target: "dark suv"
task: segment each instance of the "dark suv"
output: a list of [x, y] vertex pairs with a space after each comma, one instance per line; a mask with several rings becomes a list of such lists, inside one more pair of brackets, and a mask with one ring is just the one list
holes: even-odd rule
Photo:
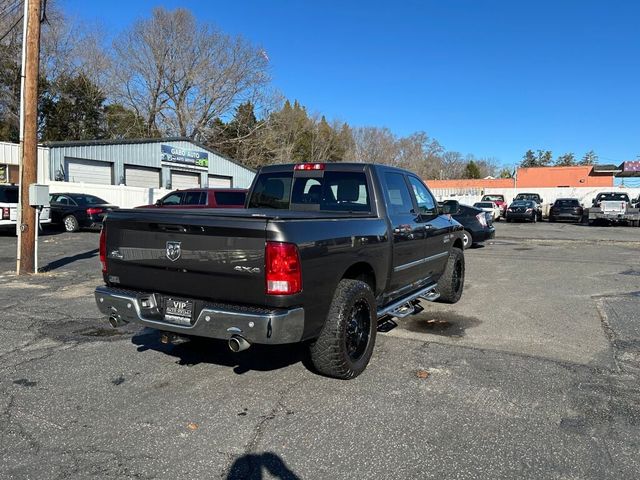
[[536, 203], [537, 220], [542, 220], [542, 206], [543, 200], [538, 193], [518, 193], [514, 199], [514, 201], [532, 201]]
[[551, 207], [549, 213], [549, 222], [554, 222], [560, 220], [568, 220], [578, 222], [582, 220], [583, 212], [583, 208], [578, 199], [574, 198], [558, 198]]

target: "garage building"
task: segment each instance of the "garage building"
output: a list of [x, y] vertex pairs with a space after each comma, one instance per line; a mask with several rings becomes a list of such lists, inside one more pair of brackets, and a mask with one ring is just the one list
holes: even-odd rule
[[169, 138], [49, 142], [43, 145], [49, 149], [49, 164], [50, 180], [108, 185], [124, 185], [132, 187], [178, 189], [199, 187], [248, 188], [254, 176], [254, 171], [190, 139], [181, 137]]

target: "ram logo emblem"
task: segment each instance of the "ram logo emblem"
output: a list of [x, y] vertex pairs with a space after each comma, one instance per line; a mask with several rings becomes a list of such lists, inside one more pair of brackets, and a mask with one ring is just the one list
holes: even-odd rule
[[181, 255], [181, 242], [175, 241], [166, 241], [166, 257], [173, 262], [177, 261]]

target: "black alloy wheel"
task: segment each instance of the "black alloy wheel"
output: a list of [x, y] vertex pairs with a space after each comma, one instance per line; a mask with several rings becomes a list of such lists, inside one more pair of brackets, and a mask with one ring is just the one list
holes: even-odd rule
[[366, 350], [369, 342], [369, 333], [371, 326], [370, 322], [371, 314], [369, 307], [366, 301], [360, 300], [352, 307], [346, 327], [345, 344], [346, 342], [346, 350], [351, 360], [356, 361], [360, 359]]

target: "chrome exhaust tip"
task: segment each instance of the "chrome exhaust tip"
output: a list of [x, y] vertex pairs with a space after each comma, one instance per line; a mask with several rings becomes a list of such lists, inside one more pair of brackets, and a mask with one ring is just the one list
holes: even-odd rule
[[228, 342], [229, 347], [232, 352], [237, 353], [243, 351], [247, 349], [251, 346], [250, 342], [244, 338], [238, 335], [233, 335]]
[[115, 315], [111, 315], [110, 317], [109, 315], [108, 321], [109, 323], [114, 329], [119, 327], [123, 322], [116, 317]]

